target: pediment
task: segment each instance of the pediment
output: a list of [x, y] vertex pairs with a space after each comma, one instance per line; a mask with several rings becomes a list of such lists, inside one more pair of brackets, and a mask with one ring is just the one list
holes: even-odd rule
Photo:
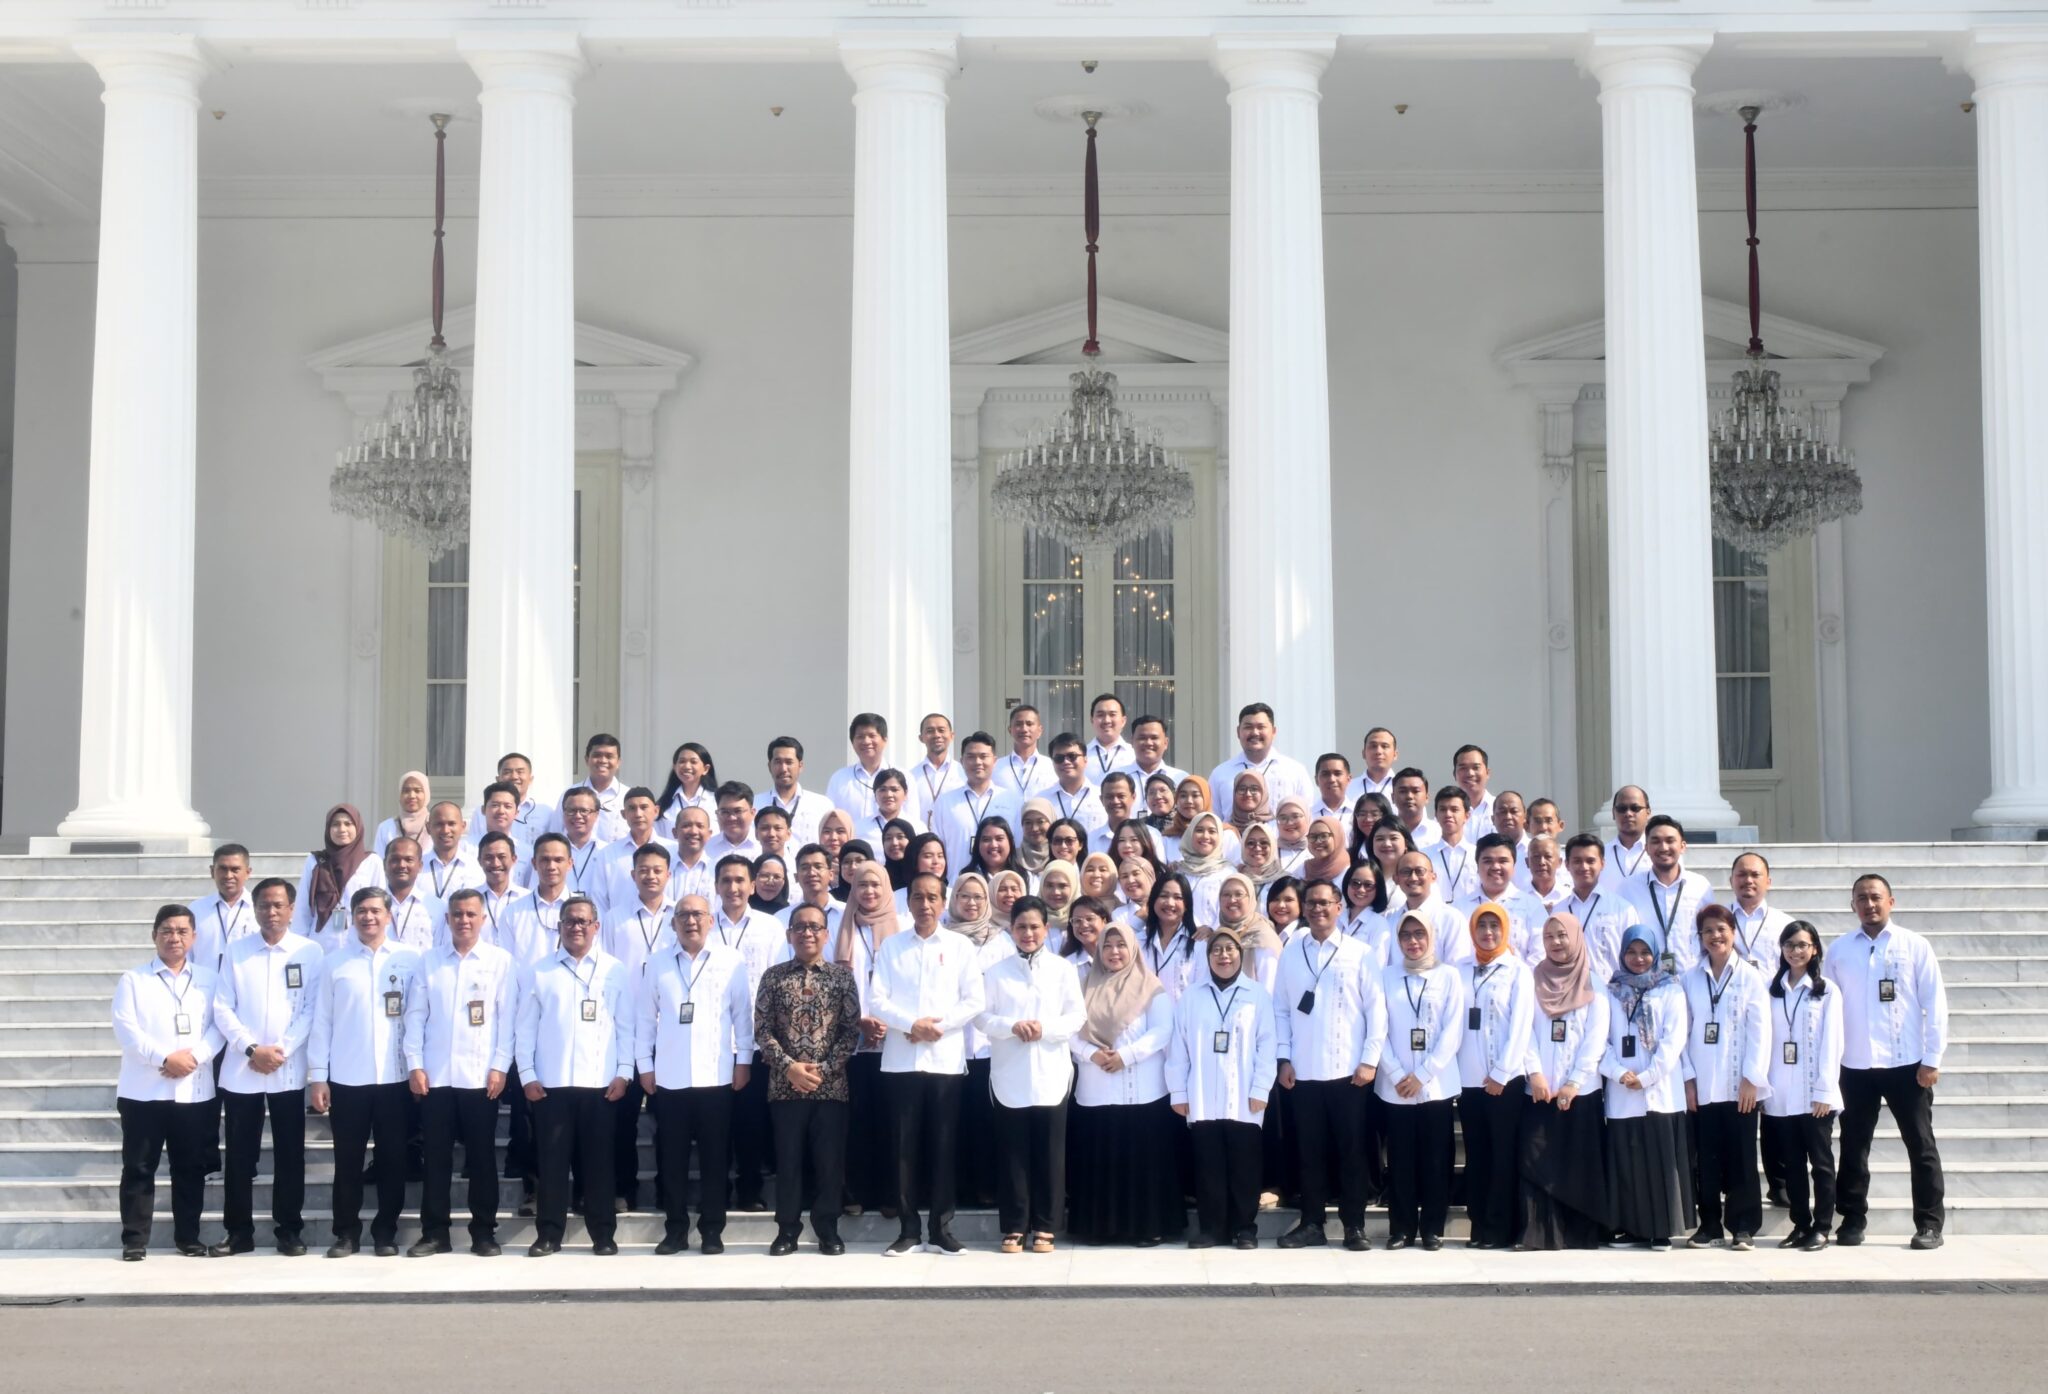
[[[1228, 362], [1228, 333], [1114, 298], [1098, 298], [1098, 321], [1103, 362], [1111, 364], [1223, 364]], [[1077, 299], [956, 336], [951, 343], [952, 362], [964, 365], [1025, 365], [1079, 362], [1086, 320], [1085, 302]]]
[[[647, 392], [662, 394], [672, 391], [697, 360], [688, 353], [579, 321], [574, 326], [574, 354], [578, 391]], [[374, 334], [330, 347], [306, 359], [307, 367], [320, 374], [327, 389], [347, 395], [386, 390], [408, 383], [411, 369], [423, 360], [431, 332], [431, 319], [421, 318]], [[474, 364], [475, 314], [473, 305], [448, 311], [444, 316], [443, 334], [452, 363], [466, 370]]]
[[[1786, 317], [1764, 314], [1759, 321], [1767, 357], [1787, 379], [1847, 383], [1868, 381], [1870, 367], [1886, 352], [1882, 346]], [[1494, 357], [1521, 385], [1538, 386], [1604, 381], [1605, 323], [1603, 316], [1508, 345]], [[1712, 378], [1726, 378], [1745, 358], [1749, 334], [1747, 306], [1711, 297], [1702, 297], [1704, 337], [1702, 352]]]

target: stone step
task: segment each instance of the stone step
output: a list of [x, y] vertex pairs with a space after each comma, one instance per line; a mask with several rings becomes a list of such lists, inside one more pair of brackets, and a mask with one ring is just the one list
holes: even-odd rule
[[1896, 879], [1906, 876], [1911, 869], [1926, 866], [2048, 865], [2048, 843], [1917, 842], [1897, 843], [1859, 842], [1833, 843], [1715, 844], [1695, 843], [1688, 847], [1686, 861], [1693, 870], [1726, 869], [1743, 851], [1754, 850], [1764, 853], [1773, 868], [1803, 866], [1838, 866], [1856, 874], [1873, 869]]
[[[211, 857], [203, 854], [90, 854], [59, 856], [0, 855], [0, 876], [56, 876], [101, 877], [138, 876], [182, 877], [207, 882]], [[296, 872], [304, 866], [305, 851], [268, 852], [256, 851], [251, 854], [252, 871], [258, 876]]]
[[64, 996], [54, 995], [0, 998], [0, 1024], [23, 1025], [39, 1022], [89, 1020], [109, 1017], [111, 994], [91, 994]]
[[2048, 1037], [2015, 1035], [1990, 1037], [1976, 1036], [1971, 1037], [1953, 1036], [1943, 1057], [1944, 1079], [1949, 1067], [1964, 1065], [2000, 1065], [2048, 1067]]
[[14, 1050], [0, 1055], [0, 1082], [72, 1080], [98, 1080], [110, 1082], [118, 1075], [120, 1056], [118, 1050]]
[[1949, 1064], [1944, 1062], [1938, 1094], [1943, 1103], [1953, 1098], [1981, 1095], [2036, 1095], [2048, 1093], [2048, 1066], [2030, 1066], [2006, 1063], [1976, 1064]]

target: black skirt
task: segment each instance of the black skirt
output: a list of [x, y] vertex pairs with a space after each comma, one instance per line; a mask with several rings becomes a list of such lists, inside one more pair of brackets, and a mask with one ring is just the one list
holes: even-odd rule
[[1615, 1210], [1615, 1227], [1625, 1236], [1659, 1242], [1691, 1229], [1697, 1221], [1684, 1113], [1650, 1113], [1643, 1118], [1606, 1120], [1605, 1128], [1609, 1179]]
[[1597, 1248], [1616, 1229], [1605, 1148], [1603, 1100], [1597, 1093], [1577, 1096], [1570, 1111], [1560, 1111], [1553, 1103], [1528, 1105], [1523, 1111], [1520, 1133], [1520, 1190], [1524, 1248], [1545, 1250]]
[[1071, 1106], [1068, 1115], [1068, 1156], [1069, 1231], [1079, 1243], [1106, 1244], [1180, 1238], [1187, 1219], [1179, 1172], [1178, 1148], [1188, 1129], [1164, 1097], [1141, 1105]]

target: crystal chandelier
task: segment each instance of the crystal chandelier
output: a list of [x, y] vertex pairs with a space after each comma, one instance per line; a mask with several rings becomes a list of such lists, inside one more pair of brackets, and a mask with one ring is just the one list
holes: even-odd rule
[[425, 359], [415, 367], [412, 395], [393, 403], [385, 415], [365, 428], [359, 440], [341, 450], [329, 483], [331, 504], [336, 511], [373, 523], [381, 532], [411, 541], [430, 557], [438, 558], [467, 541], [470, 503], [470, 417], [459, 371], [449, 361], [442, 332], [444, 292], [445, 144], [449, 115], [433, 114], [436, 148], [434, 248], [432, 266], [432, 335]]
[[996, 516], [1054, 537], [1084, 555], [1106, 555], [1118, 545], [1193, 514], [1195, 501], [1192, 479], [1178, 457], [1163, 446], [1156, 431], [1144, 437], [1117, 404], [1117, 376], [1094, 366], [1098, 356], [1096, 263], [1100, 223], [1096, 141], [1100, 112], [1083, 112], [1087, 126], [1084, 195], [1087, 271], [1087, 334], [1082, 351], [1088, 366], [1070, 375], [1071, 392], [1068, 409], [1049, 431], [1036, 433], [1025, 449], [1008, 457], [991, 493]]
[[1744, 122], [1749, 262], [1749, 366], [1736, 371], [1732, 384], [1732, 399], [1709, 434], [1713, 535], [1752, 554], [1765, 554], [1830, 522], [1862, 510], [1862, 485], [1851, 456], [1811, 431], [1802, 415], [1782, 404], [1779, 372], [1768, 368], [1760, 331], [1760, 279], [1758, 257], [1755, 135], [1759, 106], [1740, 108]]

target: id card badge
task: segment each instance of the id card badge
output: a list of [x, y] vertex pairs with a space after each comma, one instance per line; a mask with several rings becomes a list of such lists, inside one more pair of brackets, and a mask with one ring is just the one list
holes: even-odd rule
[[597, 1009], [598, 1005], [595, 999], [584, 999], [581, 1003], [581, 1020], [586, 1023], [593, 1023], [597, 1021]]
[[1411, 1029], [1410, 1036], [1411, 1051], [1426, 1052], [1428, 1048], [1428, 1033], [1426, 1028], [1416, 1027]]
[[1625, 1059], [1631, 1059], [1635, 1057], [1637, 1052], [1637, 1038], [1631, 1034], [1623, 1037], [1621, 1043], [1621, 1056]]
[[395, 1019], [401, 1017], [403, 1012], [403, 993], [394, 989], [383, 994], [384, 1012], [385, 1017]]
[[188, 1014], [180, 1012], [174, 1015], [174, 1033], [183, 1036], [192, 1034], [192, 1017]]
[[1896, 999], [1896, 981], [1890, 977], [1879, 980], [1878, 989], [1878, 1000], [1882, 1003], [1893, 1003]]
[[471, 1027], [481, 1027], [485, 1025], [485, 1004], [483, 1000], [472, 1000], [467, 1003], [468, 1020]]
[[692, 1024], [694, 1020], [694, 1009], [695, 1005], [693, 1001], [684, 1001], [679, 1004], [677, 1015], [678, 1024], [687, 1026]]
[[1676, 971], [1675, 953], [1666, 951], [1661, 956], [1661, 965], [1664, 971], [1668, 973]]
[[285, 987], [289, 990], [297, 990], [303, 988], [302, 965], [296, 964], [288, 964], [285, 968]]
[[1303, 1015], [1313, 1014], [1316, 995], [1314, 990], [1310, 989], [1303, 992], [1297, 1004], [1296, 1010]]
[[1482, 1009], [1477, 1006], [1468, 1007], [1467, 1022], [1467, 1030], [1476, 1031], [1482, 1029]]
[[1565, 1043], [1567, 1039], [1567, 1021], [1563, 1018], [1556, 1018], [1551, 1021], [1550, 1038], [1552, 1043]]
[[1711, 1046], [1718, 1045], [1719, 1041], [1719, 1024], [1715, 1021], [1709, 1021], [1702, 1024], [1703, 1044]]
[[1791, 1041], [1786, 1041], [1783, 1046], [1782, 1056], [1784, 1065], [1796, 1065], [1798, 1061], [1798, 1043]]
[[1212, 1051], [1219, 1054], [1229, 1054], [1231, 1042], [1231, 1032], [1227, 1030], [1216, 1030], [1212, 1036]]

